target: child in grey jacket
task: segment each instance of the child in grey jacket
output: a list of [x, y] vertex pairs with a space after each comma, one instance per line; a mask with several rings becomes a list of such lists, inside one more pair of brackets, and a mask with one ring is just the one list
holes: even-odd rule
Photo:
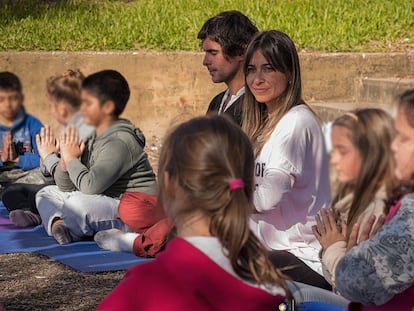
[[103, 70], [87, 77], [82, 83], [82, 102], [81, 109], [84, 122], [95, 127], [95, 132], [90, 139], [79, 144], [78, 131], [75, 127], [69, 126], [59, 139], [61, 159], [54, 175], [56, 186], [48, 186], [39, 191], [36, 197], [36, 203], [44, 226], [48, 234], [53, 236], [59, 244], [65, 244], [91, 237], [98, 231], [113, 228], [128, 230], [118, 216], [118, 209], [119, 199], [124, 192], [140, 192], [151, 197], [156, 194], [156, 181], [154, 173], [144, 150], [145, 138], [141, 131], [128, 121], [119, 118], [129, 100], [130, 90], [127, 81], [119, 72], [112, 70]]

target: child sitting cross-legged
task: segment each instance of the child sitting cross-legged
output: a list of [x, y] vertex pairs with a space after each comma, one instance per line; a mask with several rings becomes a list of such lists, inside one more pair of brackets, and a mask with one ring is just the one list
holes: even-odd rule
[[48, 234], [53, 236], [59, 244], [65, 244], [93, 237], [97, 231], [115, 228], [130, 230], [119, 218], [118, 211], [119, 199], [124, 192], [138, 192], [152, 200], [156, 192], [156, 186], [155, 175], [144, 151], [145, 139], [141, 131], [128, 121], [119, 117], [128, 102], [130, 94], [129, 86], [125, 78], [118, 72], [114, 70], [103, 70], [86, 77], [83, 82], [81, 96], [82, 101], [81, 110], [84, 122], [95, 127], [95, 131], [89, 139], [80, 143], [77, 127], [69, 126], [59, 139], [60, 153], [61, 157], [54, 175], [56, 186], [48, 186], [40, 190], [36, 195], [36, 203], [44, 226]]

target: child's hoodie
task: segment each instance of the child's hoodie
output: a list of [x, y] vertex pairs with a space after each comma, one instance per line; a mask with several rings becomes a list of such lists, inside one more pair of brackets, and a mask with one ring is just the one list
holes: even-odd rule
[[[36, 134], [39, 134], [42, 124], [37, 118], [25, 112], [24, 108], [21, 108], [16, 119], [11, 127], [6, 126], [0, 123], [0, 155], [3, 150], [3, 143], [4, 135], [8, 132], [12, 132], [12, 138], [17, 155], [18, 153], [19, 160], [16, 164], [17, 167], [25, 170], [29, 170], [40, 166], [40, 158], [36, 143]], [[0, 160], [0, 167], [5, 164]]]

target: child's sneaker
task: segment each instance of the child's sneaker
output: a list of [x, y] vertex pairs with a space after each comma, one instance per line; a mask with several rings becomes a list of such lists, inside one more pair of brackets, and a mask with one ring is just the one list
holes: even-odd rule
[[40, 225], [42, 221], [40, 216], [29, 211], [26, 211], [19, 209], [10, 212], [9, 217], [10, 220], [15, 226], [20, 227], [28, 227]]

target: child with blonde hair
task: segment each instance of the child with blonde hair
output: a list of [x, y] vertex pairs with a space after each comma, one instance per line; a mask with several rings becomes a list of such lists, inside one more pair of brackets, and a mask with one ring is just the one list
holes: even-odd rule
[[62, 133], [68, 125], [73, 125], [78, 128], [80, 141], [84, 139], [93, 133], [94, 127], [86, 124], [83, 120], [81, 110], [80, 112], [81, 104], [81, 90], [82, 82], [86, 76], [78, 69], [68, 69], [61, 74], [52, 76], [47, 79], [46, 87], [48, 96], [48, 99], [52, 115], [62, 127]]
[[166, 250], [158, 254], [154, 261], [131, 268], [127, 273], [124, 279], [100, 305], [97, 310], [125, 310], [137, 308], [141, 310], [275, 310], [286, 307], [284, 300], [288, 290], [282, 275], [270, 263], [265, 249], [249, 228], [249, 217], [254, 209], [253, 203], [254, 181], [254, 154], [248, 138], [235, 123], [221, 116], [211, 116], [193, 119], [178, 126], [167, 136], [160, 154], [158, 177], [159, 190], [158, 200], [176, 227], [176, 237], [168, 242]]
[[387, 213], [385, 201], [388, 195], [397, 182], [394, 176], [394, 163], [390, 147], [395, 131], [392, 117], [386, 112], [380, 109], [372, 108], [366, 108], [347, 113], [339, 117], [333, 122], [331, 135], [333, 149], [331, 153], [331, 164], [335, 171], [338, 183], [332, 206], [332, 215], [338, 225], [329, 226], [328, 213], [325, 209], [316, 217], [317, 223], [313, 228], [314, 235], [319, 241], [322, 247], [321, 259], [324, 269], [324, 274], [327, 281], [334, 285], [335, 266], [347, 251], [347, 243], [353, 227], [356, 223], [364, 227], [369, 221], [372, 214], [378, 217]]

